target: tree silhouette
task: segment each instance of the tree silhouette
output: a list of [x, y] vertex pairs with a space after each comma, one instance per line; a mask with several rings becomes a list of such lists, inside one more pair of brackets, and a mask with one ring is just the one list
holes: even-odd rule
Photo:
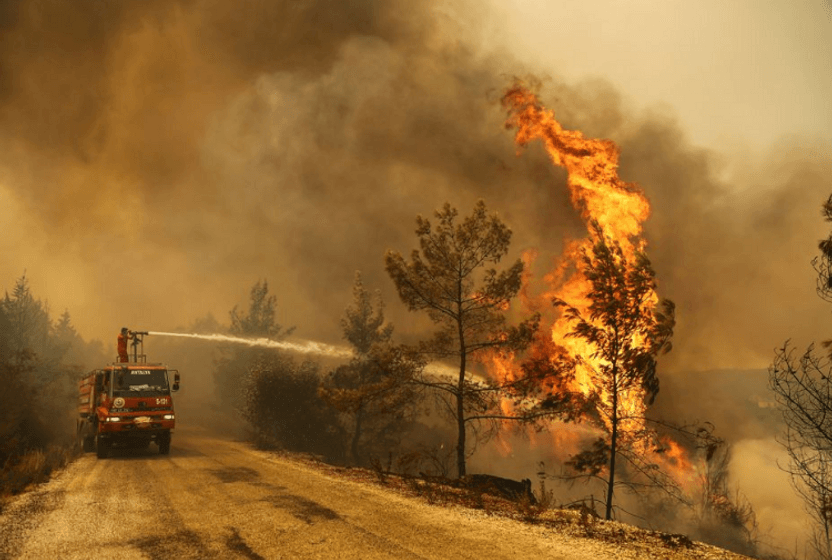
[[[832, 340], [826, 340], [821, 343], [826, 349], [826, 356], [816, 356], [812, 345], [799, 356], [788, 341], [775, 351], [774, 359], [769, 368], [769, 385], [774, 394], [785, 423], [785, 429], [777, 439], [789, 455], [789, 464], [781, 467], [789, 473], [793, 487], [803, 500], [806, 509], [815, 522], [814, 533], [811, 543], [818, 557], [826, 559], [832, 558], [832, 377]], [[827, 238], [819, 242], [820, 256], [812, 260], [812, 265], [817, 273], [816, 288], [819, 298], [832, 304], [832, 232]], [[832, 194], [822, 206], [822, 214], [826, 222], [832, 222]]]
[[472, 357], [486, 350], [512, 349], [521, 350], [529, 344], [537, 327], [539, 318], [535, 316], [514, 326], [506, 325], [505, 311], [520, 288], [523, 265], [519, 259], [508, 268], [500, 272], [487, 266], [498, 263], [507, 254], [512, 232], [495, 214], [489, 215], [484, 202], [479, 200], [470, 216], [458, 221], [458, 211], [447, 203], [435, 213], [436, 225], [419, 215], [416, 220], [420, 250], [414, 250], [408, 262], [399, 252], [389, 251], [385, 257], [386, 269], [394, 283], [401, 299], [411, 311], [424, 311], [439, 328], [432, 339], [421, 345], [421, 351], [435, 360], [453, 360], [457, 370], [453, 379], [436, 375], [423, 377], [422, 383], [436, 392], [448, 414], [456, 424], [457, 438], [456, 453], [458, 477], [466, 476], [466, 437], [469, 426], [489, 417], [488, 408], [494, 405], [494, 399], [487, 398], [495, 389], [473, 379], [470, 369]]
[[391, 342], [393, 326], [385, 321], [381, 297], [377, 294], [373, 295], [364, 288], [360, 273], [356, 273], [353, 289], [353, 301], [347, 308], [341, 321], [344, 338], [352, 345], [355, 355], [350, 362], [335, 369], [321, 386], [320, 394], [328, 403], [350, 419], [352, 426], [349, 453], [353, 463], [360, 464], [365, 457], [364, 448], [380, 453], [395, 444], [415, 410], [417, 391], [410, 382], [423, 365], [418, 358], [402, 347], [394, 346]]
[[[221, 356], [217, 361], [214, 379], [221, 401], [228, 406], [241, 412], [246, 403], [244, 392], [250, 376], [250, 371], [259, 363], [273, 359], [279, 353], [276, 349], [258, 348], [243, 348], [236, 346], [230, 348], [223, 348]], [[294, 327], [286, 329], [276, 322], [276, 296], [270, 295], [267, 280], [255, 282], [250, 291], [248, 309], [243, 311], [236, 304], [229, 313], [231, 324], [229, 330], [234, 335], [244, 337], [278, 339], [286, 337], [294, 331]]]

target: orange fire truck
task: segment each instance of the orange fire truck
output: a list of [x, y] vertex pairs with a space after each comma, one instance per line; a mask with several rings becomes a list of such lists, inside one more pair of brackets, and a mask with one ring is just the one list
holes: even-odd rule
[[84, 452], [96, 451], [98, 458], [106, 458], [113, 447], [146, 447], [154, 441], [162, 455], [170, 452], [171, 434], [175, 426], [175, 415], [171, 393], [179, 390], [179, 373], [159, 363], [148, 363], [143, 352], [143, 339], [148, 332], [130, 332], [132, 355], [128, 362], [115, 362], [103, 368], [92, 371], [79, 380], [79, 399], [77, 427], [78, 440]]

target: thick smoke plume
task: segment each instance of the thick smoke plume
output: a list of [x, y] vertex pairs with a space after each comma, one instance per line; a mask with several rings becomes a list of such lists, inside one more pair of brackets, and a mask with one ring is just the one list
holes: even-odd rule
[[[131, 0], [12, 0], [0, 3], [0, 220], [2, 224], [0, 278], [7, 288], [25, 269], [34, 289], [57, 310], [68, 308], [80, 333], [110, 342], [124, 324], [168, 331], [209, 313], [222, 318], [257, 279], [267, 278], [278, 301], [278, 323], [296, 326], [299, 337], [337, 344], [340, 340], [338, 320], [349, 299], [354, 270], [361, 269], [367, 286], [381, 289], [397, 334], [414, 340], [430, 326], [400, 307], [381, 263], [386, 248], [408, 251], [414, 246], [414, 216], [427, 215], [447, 201], [465, 213], [480, 197], [512, 227], [514, 257], [527, 248], [538, 251], [533, 272], [539, 277], [551, 270], [566, 238], [580, 235], [582, 226], [568, 200], [564, 172], [551, 166], [539, 145], [518, 158], [498, 100], [514, 76], [545, 72], [510, 57], [509, 44], [484, 40], [497, 24], [482, 3], [463, 0], [435, 3], [412, 0], [317, 1]], [[831, 146], [788, 139], [761, 155], [720, 155], [689, 144], [679, 124], [666, 112], [636, 107], [603, 80], [568, 85], [556, 77], [543, 80], [539, 93], [565, 127], [621, 145], [620, 177], [641, 184], [654, 210], [644, 227], [661, 294], [677, 303], [675, 349], [660, 366], [671, 380], [657, 399], [671, 414], [689, 386], [706, 393], [700, 376], [679, 372], [766, 367], [774, 347], [791, 337], [800, 344], [828, 335], [828, 310], [815, 298], [811, 261], [817, 241], [826, 235], [818, 209], [830, 192]], [[701, 416], [719, 424], [731, 414], [703, 405]], [[756, 429], [739, 421], [730, 427], [744, 436]]]
[[[420, 2], [250, 2], [243, 7], [220, 1], [114, 2], [4, 2], [0, 43], [0, 132], [5, 259], [1, 273], [9, 280], [27, 269], [35, 287], [59, 307], [69, 307], [83, 333], [107, 337], [123, 323], [170, 327], [210, 311], [220, 317], [254, 280], [267, 276], [278, 294], [283, 323], [297, 325], [301, 334], [337, 340], [337, 317], [348, 298], [350, 279], [357, 268], [393, 302], [393, 292], [379, 265], [385, 248], [408, 249], [413, 243], [413, 218], [449, 202], [463, 209], [482, 197], [515, 229], [515, 250], [538, 248], [540, 273], [548, 271], [564, 237], [580, 230], [565, 191], [563, 172], [552, 168], [537, 148], [518, 159], [496, 100], [514, 75], [532, 70], [494, 49], [475, 48], [479, 30], [454, 18], [468, 6], [460, 1], [439, 9]], [[622, 148], [620, 176], [643, 186], [655, 209], [646, 229], [663, 296], [675, 299], [680, 313], [673, 369], [764, 366], [773, 346], [786, 337], [812, 339], [828, 317], [814, 299], [810, 260], [823, 226], [814, 217], [828, 187], [828, 146], [777, 145], [764, 159], [725, 159], [689, 145], [672, 117], [627, 106], [612, 88], [600, 82], [569, 85], [549, 79], [540, 92], [566, 126], [618, 141]]]

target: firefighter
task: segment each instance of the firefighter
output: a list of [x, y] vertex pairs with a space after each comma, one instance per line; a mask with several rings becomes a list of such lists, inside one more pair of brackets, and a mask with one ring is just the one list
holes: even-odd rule
[[124, 363], [129, 361], [128, 354], [127, 345], [130, 332], [127, 327], [123, 327], [117, 339], [118, 361]]

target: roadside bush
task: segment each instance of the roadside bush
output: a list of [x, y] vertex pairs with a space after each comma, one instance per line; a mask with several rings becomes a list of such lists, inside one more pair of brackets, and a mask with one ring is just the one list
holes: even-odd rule
[[320, 377], [318, 365], [312, 362], [304, 362], [298, 365], [290, 359], [280, 356], [273, 356], [254, 365], [249, 372], [249, 378], [246, 386], [244, 415], [254, 430], [256, 442], [261, 447], [274, 447], [292, 451], [306, 452], [322, 456], [327, 460], [337, 462], [343, 461], [345, 453], [344, 443], [345, 433], [338, 420], [338, 413], [322, 400], [318, 392]]

